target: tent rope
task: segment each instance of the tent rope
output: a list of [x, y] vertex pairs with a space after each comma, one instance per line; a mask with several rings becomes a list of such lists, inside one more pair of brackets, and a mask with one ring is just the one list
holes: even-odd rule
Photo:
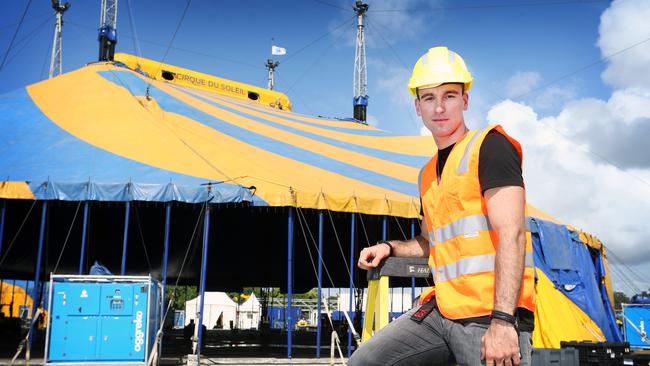
[[151, 263], [150, 258], [148, 254], [146, 243], [144, 237], [143, 231], [141, 225], [141, 220], [140, 220], [138, 211], [137, 206], [134, 201], [133, 208], [134, 206], [134, 213], [136, 218], [136, 222], [138, 227], [139, 233], [141, 240], [141, 244], [142, 244], [146, 260], [149, 268], [149, 272], [152, 273], [153, 271], [153, 267]]
[[[339, 250], [344, 262], [345, 266], [347, 272], [349, 277], [352, 278], [352, 275], [349, 269], [349, 266], [346, 257], [342, 248], [342, 245], [335, 225], [333, 219], [331, 211], [328, 204], [327, 205], [327, 200], [324, 199], [324, 201], [327, 209], [326, 210], [328, 214], [330, 221], [331, 224], [334, 231]], [[323, 198], [326, 198], [325, 197], [324, 193], [320, 192], [323, 196]]]
[[12, 239], [5, 253], [0, 260], [0, 268], [1, 268], [9, 253], [15, 243], [16, 240], [28, 218], [34, 207], [36, 203], [36, 200], [34, 200], [23, 220], [16, 233]]
[[82, 201], [79, 201], [69, 228], [61, 250], [60, 253], [53, 270], [52, 269], [52, 273], [56, 273], [64, 252], [68, 242], [70, 236], [77, 217]]
[[[312, 256], [311, 252], [309, 244], [312, 244], [315, 248], [317, 254], [318, 252], [318, 247], [316, 241], [313, 236], [302, 211], [299, 207], [298, 210], [299, 214], [298, 217], [299, 221], [307, 247], [311, 260]], [[331, 276], [327, 266], [322, 257], [322, 252], [320, 257], [327, 276], [329, 280], [332, 287], [335, 287], [334, 282]], [[311, 238], [310, 242], [307, 237], [303, 227], [302, 220], [304, 220]], [[316, 279], [318, 279], [317, 270], [312, 258], [312, 267], [314, 271]], [[301, 215], [303, 216], [301, 220]]]

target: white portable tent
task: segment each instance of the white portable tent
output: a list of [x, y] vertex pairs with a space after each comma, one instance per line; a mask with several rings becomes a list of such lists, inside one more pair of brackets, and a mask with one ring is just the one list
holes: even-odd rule
[[[237, 303], [232, 300], [225, 292], [205, 292], [203, 323], [207, 329], [213, 329], [217, 323], [219, 316], [223, 313], [223, 329], [230, 329], [231, 320], [234, 327], [236, 320]], [[185, 322], [186, 326], [193, 319], [195, 323], [198, 323], [199, 302], [200, 298], [197, 297], [186, 302]]]
[[238, 329], [257, 329], [260, 321], [260, 314], [261, 304], [253, 292], [250, 297], [242, 304], [239, 307], [239, 312]]

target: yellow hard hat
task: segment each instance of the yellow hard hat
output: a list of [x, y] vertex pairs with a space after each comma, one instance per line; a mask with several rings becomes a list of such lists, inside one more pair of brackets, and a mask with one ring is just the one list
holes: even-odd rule
[[424, 87], [435, 87], [445, 83], [463, 83], [465, 92], [469, 91], [473, 82], [473, 78], [461, 56], [454, 52], [443, 46], [438, 47], [430, 48], [427, 53], [420, 57], [414, 66], [411, 77], [408, 84], [408, 88], [413, 96], [417, 96], [417, 89]]

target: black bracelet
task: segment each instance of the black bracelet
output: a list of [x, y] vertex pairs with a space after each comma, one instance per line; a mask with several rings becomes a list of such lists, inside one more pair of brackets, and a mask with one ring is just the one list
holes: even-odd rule
[[494, 309], [491, 313], [490, 318], [493, 319], [498, 319], [509, 323], [516, 326], [517, 324], [517, 318], [514, 316], [510, 314], [501, 311], [495, 310]]
[[376, 242], [376, 246], [378, 244], [385, 244], [389, 246], [389, 257], [393, 255], [393, 248], [392, 244], [389, 241], [383, 240]]

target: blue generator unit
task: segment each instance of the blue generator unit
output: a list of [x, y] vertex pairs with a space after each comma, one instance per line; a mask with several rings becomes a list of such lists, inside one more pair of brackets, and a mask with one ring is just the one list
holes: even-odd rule
[[626, 341], [630, 344], [631, 347], [640, 348], [650, 348], [650, 340], [648, 337], [648, 333], [650, 330], [650, 304], [622, 304], [623, 310], [624, 333]]
[[46, 338], [45, 353], [45, 365], [83, 364], [145, 365], [154, 344], [156, 333], [159, 327], [161, 303], [161, 285], [149, 276], [51, 275], [49, 299], [49, 324]]

